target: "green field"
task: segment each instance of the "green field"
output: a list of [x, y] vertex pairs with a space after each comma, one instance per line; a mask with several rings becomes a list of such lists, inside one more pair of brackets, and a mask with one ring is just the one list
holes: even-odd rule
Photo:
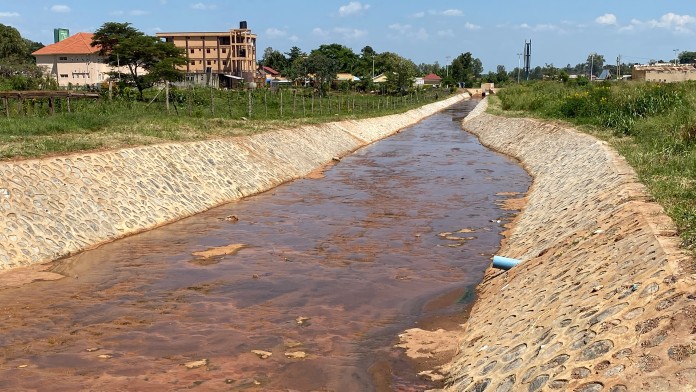
[[630, 82], [566, 85], [554, 82], [539, 82], [514, 86], [503, 90], [491, 100], [490, 111], [495, 114], [510, 116], [526, 116], [567, 121], [579, 129], [609, 142], [630, 164], [636, 171], [640, 181], [646, 185], [653, 198], [664, 207], [667, 213], [676, 223], [685, 248], [696, 251], [696, 83], [690, 82], [665, 84]]
[[445, 98], [451, 93], [447, 90], [422, 90], [399, 96], [346, 92], [333, 92], [322, 96], [310, 89], [285, 89], [273, 92], [265, 89], [251, 91], [183, 88], [171, 90], [170, 95], [169, 111], [166, 105], [165, 93], [160, 89], [152, 89], [146, 92], [146, 101], [137, 101], [127, 90], [110, 100], [107, 91], [100, 100], [71, 100], [69, 109], [66, 100], [56, 99], [55, 114], [51, 116], [46, 99], [9, 100], [6, 108], [0, 99], [0, 160], [17, 159], [57, 155], [81, 151], [101, 150], [176, 141], [181, 142], [247, 135], [270, 130], [295, 127], [300, 125], [387, 115], [406, 111]]

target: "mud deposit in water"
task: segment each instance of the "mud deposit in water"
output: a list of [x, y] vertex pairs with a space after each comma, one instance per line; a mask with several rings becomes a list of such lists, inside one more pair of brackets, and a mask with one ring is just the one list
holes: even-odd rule
[[513, 162], [480, 146], [475, 138], [463, 132], [452, 117], [460, 117], [467, 102], [343, 159], [325, 171], [323, 178], [299, 180], [236, 203], [229, 204], [155, 230], [115, 242], [52, 264], [49, 270], [67, 277], [56, 281], [41, 280], [0, 290], [0, 347], [0, 389], [58, 391], [97, 390], [172, 391], [176, 390], [325, 391], [422, 390], [436, 385], [420, 379], [400, 349], [393, 348], [399, 332], [412, 327], [433, 324], [427, 320], [457, 320], [467, 301], [467, 289], [478, 282], [499, 242], [502, 225], [512, 212], [499, 208], [500, 192], [525, 192], [530, 178]]

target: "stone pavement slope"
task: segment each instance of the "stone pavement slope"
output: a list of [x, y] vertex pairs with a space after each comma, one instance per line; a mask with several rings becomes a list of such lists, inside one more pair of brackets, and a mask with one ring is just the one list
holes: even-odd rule
[[463, 123], [464, 128], [478, 136], [484, 145], [519, 159], [534, 178], [525, 207], [511, 227], [499, 255], [524, 260], [521, 264], [506, 272], [490, 268], [478, 290], [478, 298], [463, 331], [457, 357], [444, 368], [450, 374], [447, 390], [456, 391], [627, 391], [696, 391], [696, 279], [692, 259], [680, 251], [672, 222], [650, 198], [630, 167], [605, 142], [561, 126], [527, 119], [504, 118], [485, 114], [483, 103]]
[[459, 95], [400, 114], [354, 121], [345, 121], [263, 133], [251, 136], [182, 144], [166, 144], [95, 153], [85, 153], [34, 160], [0, 163], [0, 270], [49, 261], [84, 250], [101, 243], [158, 226], [246, 196], [267, 190], [284, 182], [304, 176], [327, 162], [394, 133], [463, 99], [466, 95]]

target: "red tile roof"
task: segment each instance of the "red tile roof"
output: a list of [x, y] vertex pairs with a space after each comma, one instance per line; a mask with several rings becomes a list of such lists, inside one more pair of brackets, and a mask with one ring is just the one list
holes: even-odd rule
[[270, 67], [266, 66], [263, 66], [264, 71], [265, 71], [269, 74], [275, 76], [280, 75], [280, 73], [274, 69]]
[[57, 43], [46, 46], [32, 53], [33, 56], [40, 55], [74, 54], [89, 54], [97, 52], [100, 48], [91, 46], [93, 34], [82, 32], [71, 36]]
[[443, 79], [437, 75], [433, 73], [431, 73], [427, 75], [422, 79], [426, 80], [435, 81], [439, 81]]

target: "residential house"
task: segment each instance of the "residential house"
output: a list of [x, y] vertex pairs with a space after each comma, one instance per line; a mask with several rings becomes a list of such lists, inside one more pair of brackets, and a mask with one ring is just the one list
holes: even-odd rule
[[256, 37], [247, 26], [247, 22], [241, 21], [239, 29], [231, 29], [226, 32], [187, 32], [157, 33], [157, 36], [185, 50], [188, 60], [187, 64], [179, 69], [185, 72], [187, 81], [191, 83], [208, 85], [216, 87], [230, 87], [237, 81], [253, 82], [257, 70], [256, 55]]
[[434, 73], [431, 73], [423, 77], [423, 82], [424, 86], [430, 86], [437, 87], [441, 84], [442, 78]]
[[372, 78], [372, 82], [375, 83], [386, 83], [387, 81], [387, 75], [383, 73], [378, 75], [377, 75]]
[[[85, 32], [80, 32], [54, 44], [48, 45], [32, 53], [36, 60], [37, 65], [45, 70], [46, 74], [52, 76], [57, 81], [59, 86], [65, 87], [72, 86], [95, 86], [109, 79], [108, 73], [117, 71], [117, 68], [104, 63], [104, 58], [98, 54], [100, 47], [90, 45], [94, 34]], [[127, 72], [126, 67], [121, 67], [120, 72]]]

